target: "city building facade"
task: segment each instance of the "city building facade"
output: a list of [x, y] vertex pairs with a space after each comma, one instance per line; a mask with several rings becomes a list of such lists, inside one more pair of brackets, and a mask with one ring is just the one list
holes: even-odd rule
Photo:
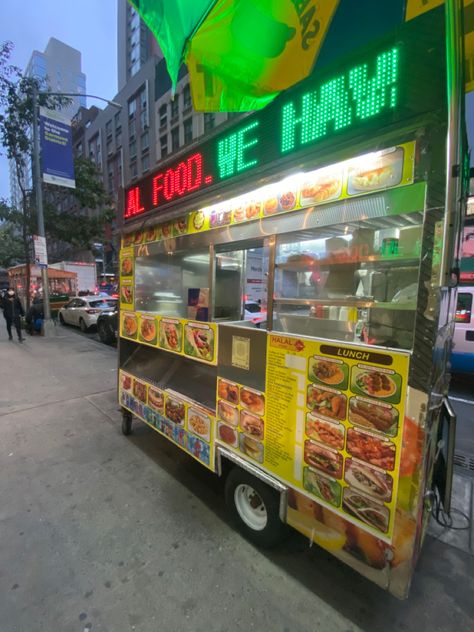
[[126, 0], [117, 0], [117, 53], [118, 93], [122, 90], [133, 76], [137, 74], [141, 67], [152, 57], [163, 57], [162, 53], [152, 33], [146, 26], [133, 6]]
[[[117, 212], [117, 219], [104, 243], [106, 270], [111, 273], [116, 270], [119, 246], [117, 231], [123, 209], [123, 192], [128, 186], [156, 168], [158, 164], [234, 116], [227, 113], [198, 113], [193, 110], [188, 72], [184, 64], [180, 71], [175, 96], [171, 91], [171, 83], [162, 53], [154, 37], [133, 8], [126, 0], [118, 0], [118, 93], [113, 99], [121, 108], [109, 105], [84, 125], [81, 137], [75, 144], [75, 151], [92, 160], [102, 174], [105, 188], [110, 195]], [[84, 208], [83, 213], [92, 213]]]

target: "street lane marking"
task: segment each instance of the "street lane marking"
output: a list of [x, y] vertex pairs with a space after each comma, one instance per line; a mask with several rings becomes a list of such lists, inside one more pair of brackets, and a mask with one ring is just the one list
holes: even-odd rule
[[454, 396], [449, 395], [449, 400], [455, 401], [467, 404], [474, 405], [474, 401], [456, 397]]

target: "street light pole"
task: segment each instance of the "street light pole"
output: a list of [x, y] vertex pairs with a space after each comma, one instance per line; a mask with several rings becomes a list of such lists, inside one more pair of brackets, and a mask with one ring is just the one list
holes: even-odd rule
[[[36, 83], [34, 84], [32, 97], [33, 101], [33, 156], [34, 168], [33, 170], [34, 176], [33, 180], [36, 194], [36, 206], [38, 230], [38, 236], [45, 238], [45, 233], [43, 207], [39, 144], [38, 121], [38, 95]], [[43, 266], [41, 270], [43, 289], [43, 309], [44, 313], [43, 332], [45, 336], [51, 335], [54, 330], [54, 323], [52, 322], [50, 305], [48, 268]], [[28, 293], [31, 288], [27, 288]]]
[[[38, 91], [36, 83], [34, 83], [32, 95], [33, 109], [33, 180], [36, 193], [36, 204], [38, 231], [38, 236], [42, 237], [46, 240], [44, 221], [40, 159], [38, 124]], [[54, 324], [51, 317], [48, 271], [47, 267], [42, 267], [43, 299], [44, 320], [43, 323], [43, 335], [50, 336], [54, 331]], [[41, 94], [52, 96], [75, 97], [83, 96], [100, 100], [120, 109], [122, 108], [121, 104], [98, 96], [79, 93], [70, 93], [41, 91]], [[105, 261], [103, 255], [103, 266], [105, 266]], [[28, 293], [31, 288], [27, 288]]]

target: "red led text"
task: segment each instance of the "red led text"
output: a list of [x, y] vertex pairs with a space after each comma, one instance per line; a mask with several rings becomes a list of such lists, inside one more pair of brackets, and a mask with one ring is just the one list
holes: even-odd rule
[[125, 218], [129, 218], [142, 213], [146, 210], [141, 202], [140, 188], [137, 186], [130, 189], [127, 194], [127, 201], [125, 213]]
[[161, 203], [170, 201], [177, 197], [183, 196], [191, 192], [199, 189], [203, 184], [202, 163], [202, 156], [199, 152], [189, 157], [186, 161], [181, 162], [174, 168], [170, 168], [154, 177], [152, 183], [152, 199], [153, 207], [158, 207]]

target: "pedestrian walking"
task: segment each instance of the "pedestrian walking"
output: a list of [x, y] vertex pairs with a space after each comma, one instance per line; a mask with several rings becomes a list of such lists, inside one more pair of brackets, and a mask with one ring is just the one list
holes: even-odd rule
[[18, 297], [13, 289], [8, 289], [2, 300], [3, 315], [6, 321], [7, 330], [9, 336], [9, 340], [13, 340], [12, 331], [12, 324], [14, 325], [17, 333], [19, 342], [21, 342], [25, 339], [22, 337], [21, 326], [21, 317], [24, 316], [24, 310]]

